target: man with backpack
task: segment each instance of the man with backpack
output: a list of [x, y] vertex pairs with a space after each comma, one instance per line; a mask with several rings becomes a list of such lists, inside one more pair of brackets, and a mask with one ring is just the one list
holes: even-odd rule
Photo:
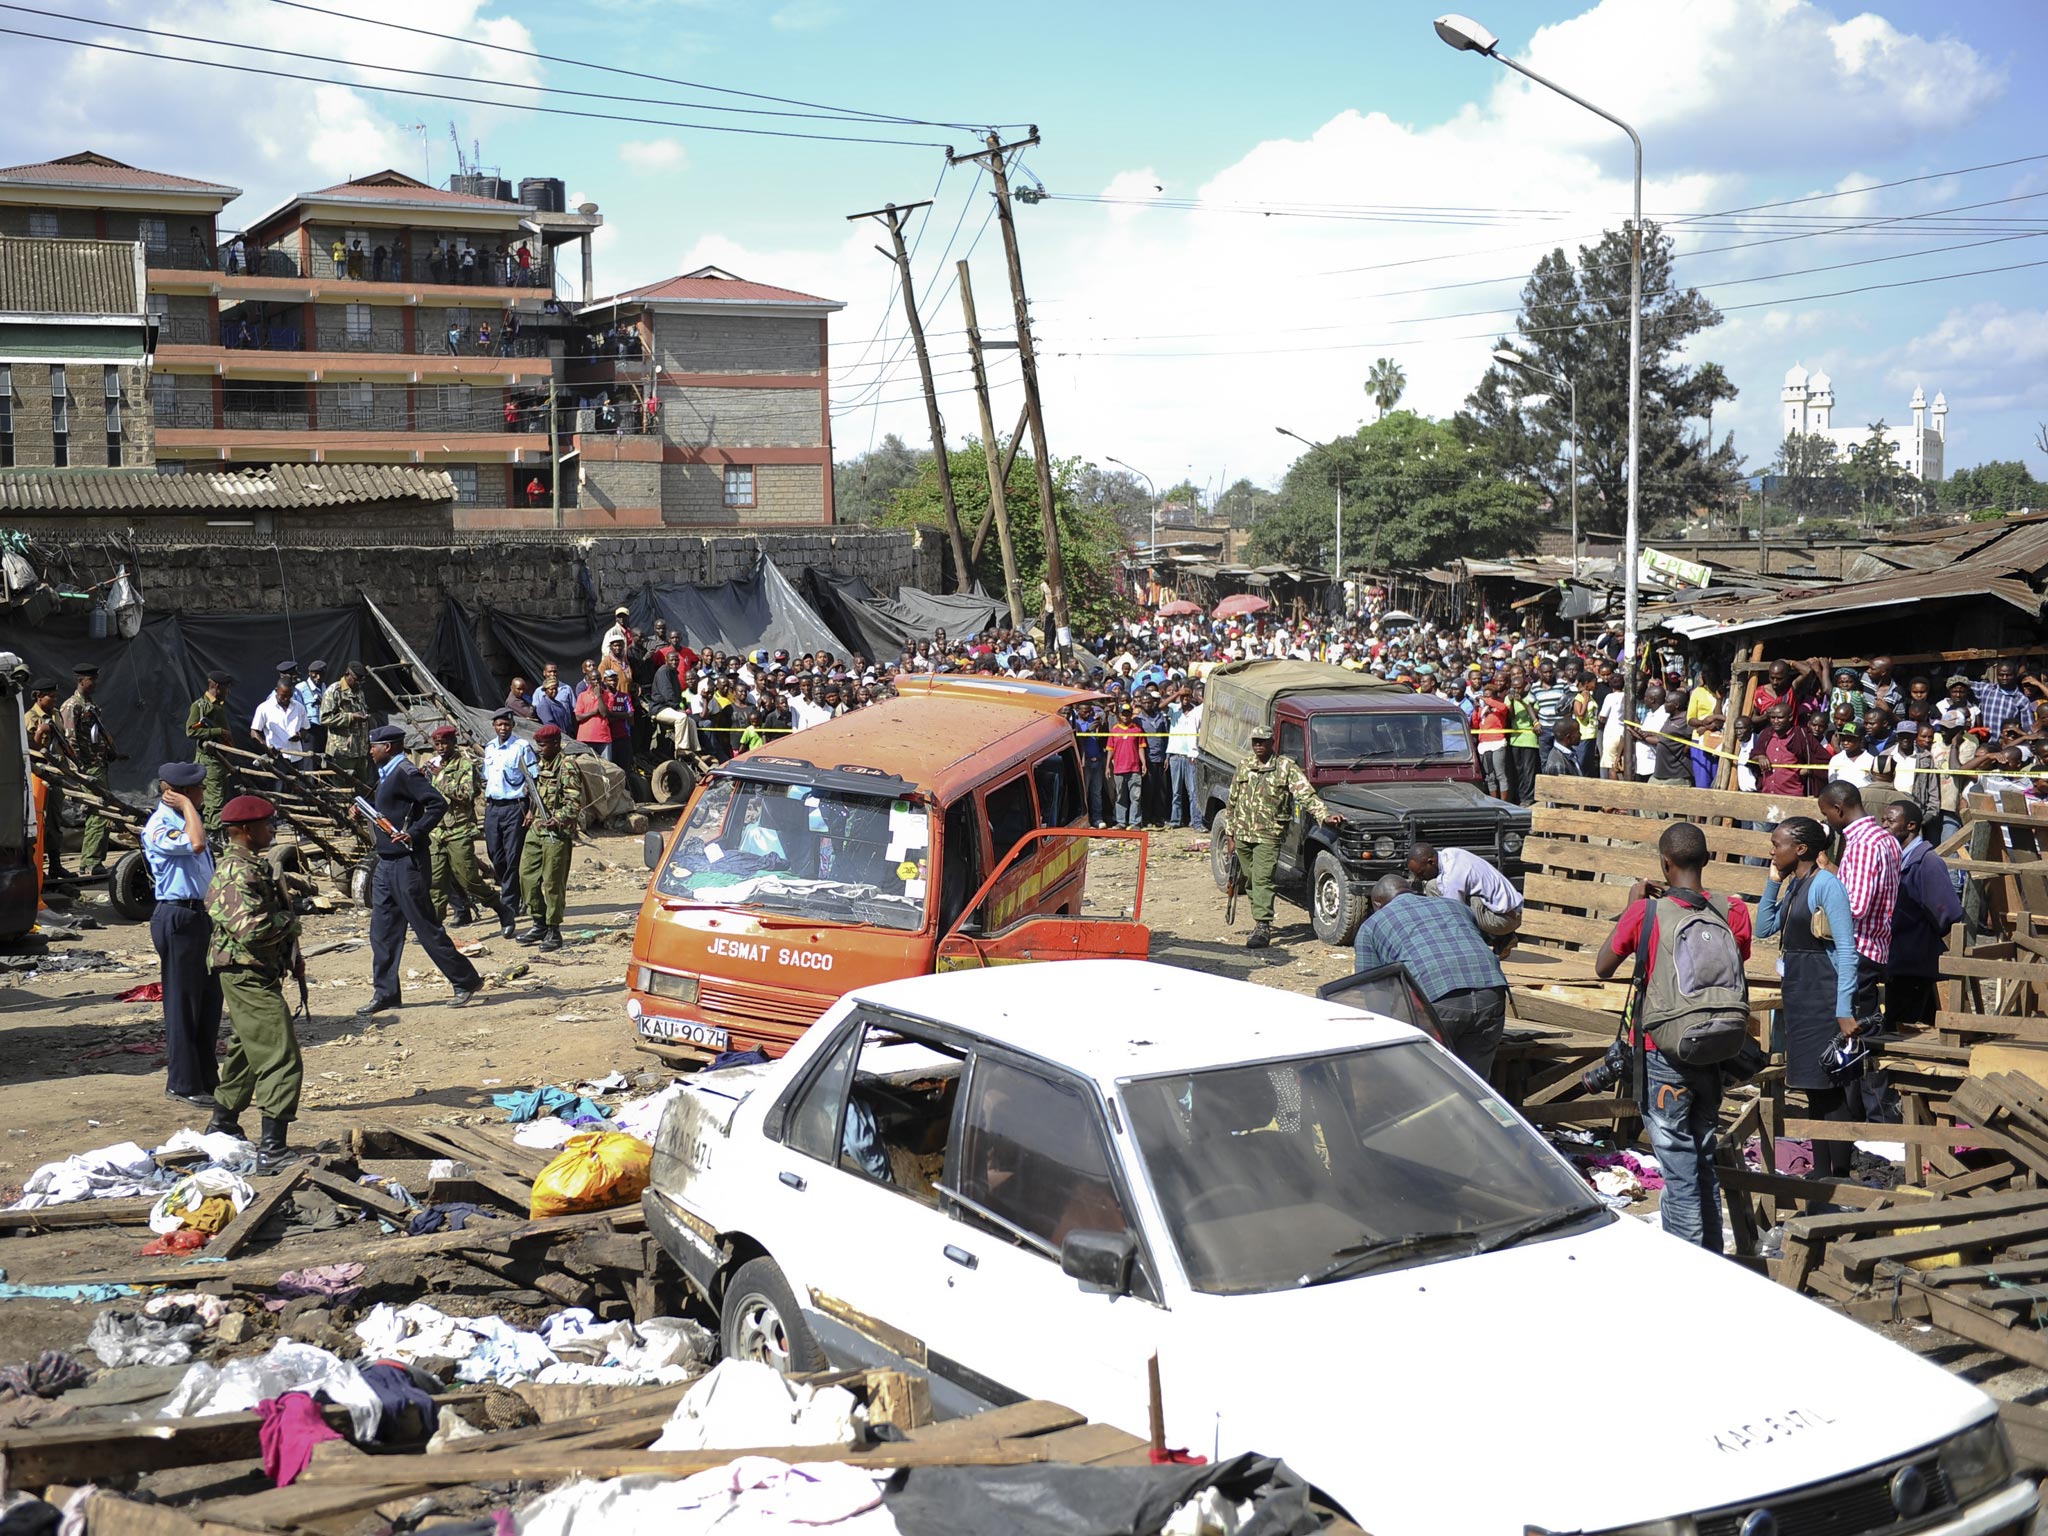
[[1595, 975], [1609, 980], [1631, 954], [1637, 958], [1636, 982], [1625, 1023], [1636, 1053], [1637, 1099], [1665, 1185], [1660, 1211], [1665, 1232], [1718, 1253], [1722, 1251], [1722, 1218], [1714, 1160], [1724, 1067], [1748, 1040], [1747, 984], [1742, 967], [1751, 950], [1752, 922], [1740, 897], [1715, 898], [1702, 885], [1709, 852], [1701, 827], [1682, 821], [1667, 827], [1658, 842], [1664, 883], [1636, 881], [1616, 928], [1595, 956]]

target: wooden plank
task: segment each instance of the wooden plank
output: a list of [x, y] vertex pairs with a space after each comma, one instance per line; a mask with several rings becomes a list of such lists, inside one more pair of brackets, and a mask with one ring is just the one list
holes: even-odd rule
[[834, 1461], [843, 1465], [877, 1469], [911, 1467], [1028, 1465], [1052, 1460], [1028, 1437], [997, 1442], [978, 1440], [938, 1444], [909, 1440], [861, 1450], [819, 1445], [746, 1449], [685, 1451], [536, 1449], [517, 1453], [452, 1451], [432, 1456], [386, 1456], [343, 1465], [310, 1465], [293, 1488], [322, 1491], [347, 1489], [376, 1503], [392, 1497], [391, 1487], [430, 1489], [464, 1484], [569, 1479], [597, 1479], [646, 1474], [677, 1478], [725, 1466], [744, 1457], [769, 1457], [788, 1462]]
[[1633, 811], [1640, 815], [1687, 821], [1716, 816], [1739, 820], [1778, 822], [1792, 816], [1818, 817], [1818, 802], [1812, 798], [1769, 795], [1755, 792], [1703, 790], [1690, 787], [1564, 776], [1539, 776], [1536, 785], [1537, 802], [1598, 811]]
[[1604, 1123], [1621, 1118], [1637, 1118], [1640, 1113], [1634, 1099], [1622, 1097], [1601, 1097], [1566, 1102], [1525, 1105], [1520, 1111], [1524, 1119], [1533, 1125]]
[[306, 1163], [298, 1163], [274, 1178], [267, 1189], [262, 1188], [243, 1210], [207, 1244], [208, 1257], [226, 1260], [233, 1259], [252, 1239], [258, 1230], [303, 1181], [308, 1170]]
[[524, 1178], [528, 1184], [553, 1160], [554, 1154], [520, 1146], [508, 1140], [502, 1140], [479, 1128], [435, 1124], [412, 1128], [431, 1132], [439, 1141], [464, 1149], [466, 1160], [474, 1166], [480, 1161]]
[[[1534, 836], [1525, 843], [1523, 860], [1549, 874], [1581, 873], [1617, 878], [1625, 885], [1639, 878], [1661, 879], [1661, 866], [1653, 845], [1602, 847], [1594, 844]], [[1760, 900], [1769, 872], [1767, 868], [1723, 860], [1715, 862], [1709, 869], [1710, 885], [1716, 891], [1740, 894], [1752, 901]]]
[[1876, 1189], [1851, 1182], [1803, 1178], [1731, 1167], [1717, 1170], [1718, 1181], [1726, 1188], [1749, 1194], [1765, 1195], [1781, 1200], [1853, 1205], [1866, 1208], [1895, 1191]]
[[440, 1129], [421, 1126], [396, 1127], [385, 1125], [373, 1128], [380, 1134], [397, 1138], [435, 1158], [448, 1158], [470, 1165], [472, 1181], [507, 1209], [522, 1214], [531, 1210], [533, 1177], [520, 1175], [504, 1165], [492, 1166], [479, 1151], [443, 1134]]
[[1781, 1134], [1789, 1138], [1836, 1142], [1845, 1141], [1908, 1142], [1953, 1148], [1990, 1147], [2007, 1150], [2013, 1146], [2009, 1137], [1977, 1127], [1935, 1126], [1909, 1126], [1902, 1124], [1803, 1119], [1787, 1117]]
[[[1960, 1302], [1941, 1290], [1921, 1288], [1921, 1293], [1927, 1299], [1929, 1320], [1936, 1326], [1960, 1337], [2040, 1368], [2048, 1369], [2048, 1334], [2034, 1329], [2016, 1329]], [[1907, 1284], [1915, 1284], [1913, 1277], [1908, 1277]]]
[[[1661, 824], [1622, 814], [1539, 805], [1532, 808], [1532, 828], [1537, 834], [1559, 838], [1585, 838], [1616, 842], [1619, 849], [1638, 847], [1650, 852], [1661, 831]], [[1770, 834], [1745, 827], [1708, 824], [1701, 827], [1710, 852], [1719, 861], [1747, 857], [1768, 858], [1770, 850]], [[1651, 851], [1652, 866], [1648, 873], [1653, 875], [1658, 871]], [[1745, 819], [1758, 820], [1762, 817], [1753, 815]]]
[[2048, 1021], [2037, 1018], [2007, 1017], [1970, 1012], [1944, 1010], [1937, 1013], [1936, 1028], [1941, 1031], [1965, 1035], [1978, 1035], [2027, 1044], [2048, 1044]]
[[[260, 1454], [261, 1415], [246, 1412], [173, 1419], [56, 1427], [0, 1433], [0, 1489], [10, 1492], [64, 1483], [77, 1485], [104, 1481], [124, 1474], [255, 1458]], [[331, 1406], [321, 1409], [329, 1426], [346, 1433], [350, 1424], [347, 1408]]]
[[1904, 1203], [1887, 1208], [1796, 1217], [1787, 1222], [1787, 1231], [1817, 1239], [1872, 1235], [1909, 1227], [1964, 1223], [1994, 1217], [2039, 1211], [2048, 1219], [2048, 1191], [2025, 1190], [1968, 1198], [1941, 1198], [1905, 1187], [1872, 1193], [1904, 1197]]
[[1108, 1424], [1092, 1422], [1039, 1436], [1000, 1442], [1004, 1447], [1023, 1446], [1042, 1452], [1048, 1461], [1075, 1464], [1101, 1464], [1137, 1452], [1149, 1465], [1149, 1445], [1145, 1439]]
[[1026, 1400], [984, 1412], [931, 1425], [911, 1433], [910, 1440], [915, 1443], [949, 1445], [977, 1442], [991, 1442], [1052, 1433], [1088, 1422], [1084, 1416], [1059, 1404], [1038, 1400]]
[[1829, 1258], [1851, 1276], [1866, 1274], [1878, 1263], [1888, 1261], [1902, 1262], [1950, 1253], [2002, 1248], [2010, 1244], [2048, 1236], [2048, 1212], [2030, 1211], [1981, 1221], [1939, 1226], [1936, 1230], [1895, 1233], [1884, 1236], [1838, 1241], [1830, 1245]]
[[145, 1225], [156, 1202], [154, 1196], [130, 1199], [106, 1199], [78, 1201], [26, 1210], [0, 1210], [0, 1232], [43, 1232], [106, 1225]]
[[1575, 915], [1581, 914], [1606, 920], [1611, 930], [1612, 923], [1628, 906], [1628, 886], [1596, 880], [1572, 880], [1540, 873], [1529, 873], [1524, 880], [1524, 900], [1563, 909]]
[[306, 1182], [322, 1190], [335, 1199], [358, 1207], [376, 1215], [396, 1221], [407, 1217], [412, 1208], [377, 1187], [360, 1183], [322, 1169], [307, 1168]]

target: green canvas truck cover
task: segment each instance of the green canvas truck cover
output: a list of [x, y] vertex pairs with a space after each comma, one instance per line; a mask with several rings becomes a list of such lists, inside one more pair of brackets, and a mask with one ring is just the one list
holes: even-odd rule
[[1254, 725], [1271, 725], [1278, 700], [1291, 694], [1347, 692], [1408, 694], [1404, 685], [1330, 664], [1288, 659], [1256, 659], [1229, 663], [1214, 668], [1206, 678], [1203, 715], [1197, 746], [1235, 769], [1249, 756], [1249, 740]]

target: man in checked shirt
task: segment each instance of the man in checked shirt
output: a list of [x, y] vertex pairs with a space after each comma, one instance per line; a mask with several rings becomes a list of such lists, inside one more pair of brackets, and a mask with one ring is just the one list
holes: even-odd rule
[[[1857, 967], [1850, 1017], [1840, 1021], [1843, 1033], [1855, 1033], [1861, 1027], [1853, 1021], [1870, 1019], [1878, 1013], [1878, 984], [1889, 962], [1893, 921], [1900, 883], [1901, 851], [1897, 843], [1865, 809], [1860, 789], [1845, 781], [1835, 781], [1819, 793], [1818, 804], [1822, 820], [1841, 837], [1842, 849], [1835, 872], [1847, 890], [1854, 921]], [[1861, 1081], [1866, 1116], [1883, 1100], [1884, 1079], [1874, 1071]]]

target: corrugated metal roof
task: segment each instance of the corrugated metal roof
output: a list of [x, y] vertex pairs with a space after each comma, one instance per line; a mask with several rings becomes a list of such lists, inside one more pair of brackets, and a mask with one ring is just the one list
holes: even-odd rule
[[139, 321], [146, 311], [136, 242], [46, 238], [0, 237], [0, 313], [63, 315], [135, 315]]
[[151, 190], [214, 194], [226, 201], [240, 195], [239, 188], [133, 167], [94, 152], [83, 151], [54, 160], [0, 168], [0, 184], [101, 187], [128, 190]]
[[335, 509], [382, 502], [452, 503], [457, 492], [447, 471], [413, 466], [320, 463], [284, 464], [233, 471], [174, 474], [101, 470], [0, 471], [0, 513], [212, 512]]

